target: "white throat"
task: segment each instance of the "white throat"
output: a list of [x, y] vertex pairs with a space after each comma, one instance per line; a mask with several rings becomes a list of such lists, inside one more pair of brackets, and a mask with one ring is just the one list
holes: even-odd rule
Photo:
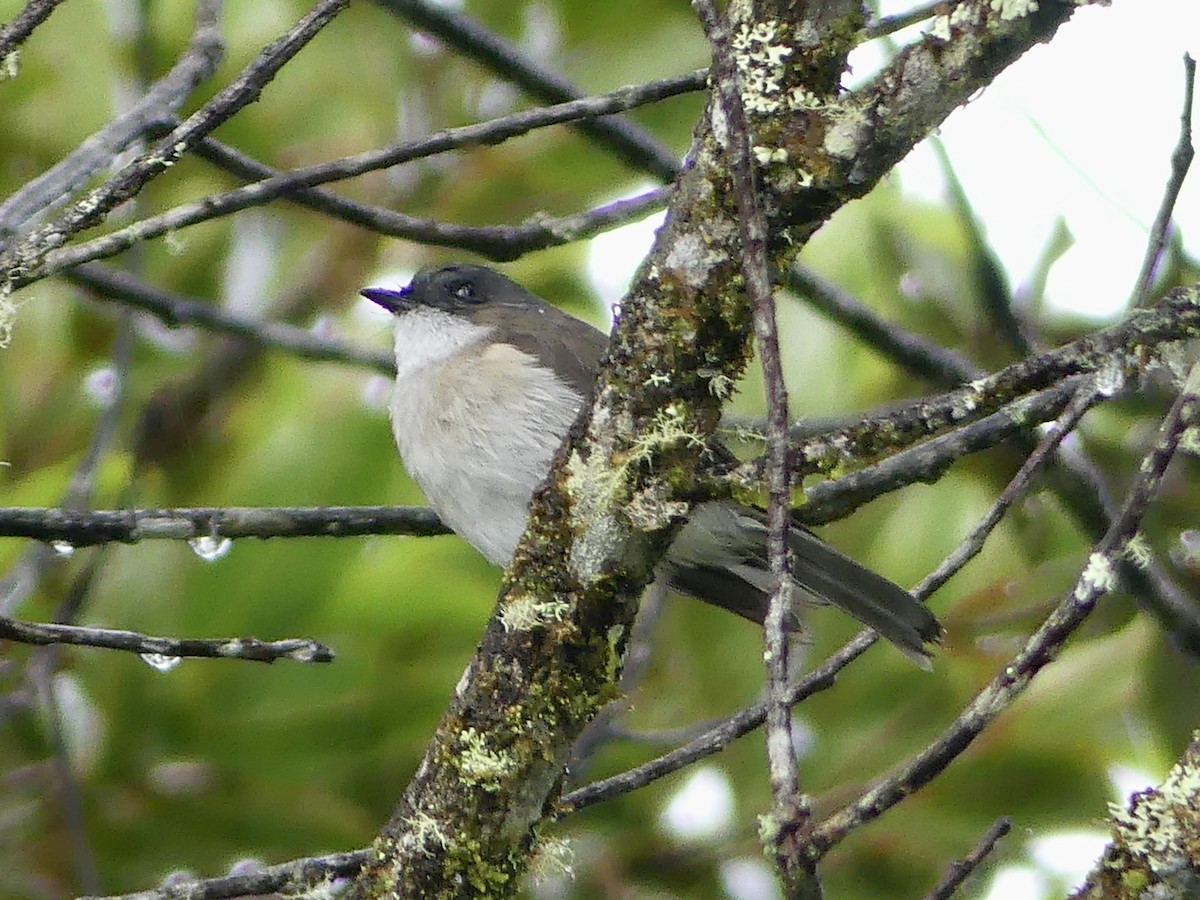
[[475, 344], [486, 339], [492, 329], [474, 324], [463, 318], [435, 309], [421, 307], [403, 313], [396, 317], [394, 331], [394, 349], [396, 360], [398, 382], [436, 367]]

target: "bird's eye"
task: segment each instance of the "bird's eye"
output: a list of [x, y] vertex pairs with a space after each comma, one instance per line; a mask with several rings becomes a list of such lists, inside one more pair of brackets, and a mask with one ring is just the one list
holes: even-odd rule
[[452, 286], [451, 289], [452, 294], [459, 300], [465, 302], [477, 302], [476, 292], [472, 283], [464, 281]]

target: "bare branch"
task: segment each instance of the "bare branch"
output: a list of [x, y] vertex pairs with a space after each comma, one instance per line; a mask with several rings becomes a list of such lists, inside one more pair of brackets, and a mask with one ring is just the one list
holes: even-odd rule
[[299, 168], [222, 194], [214, 195], [144, 220], [78, 246], [49, 252], [36, 268], [8, 268], [6, 277], [14, 290], [42, 278], [89, 261], [115, 255], [141, 241], [279, 198], [302, 188], [308, 188], [451, 150], [474, 145], [496, 143], [541, 127], [605, 115], [654, 102], [682, 93], [701, 89], [707, 74], [702, 71], [641, 86], [623, 88], [603, 95], [523, 112], [489, 122], [449, 129], [426, 138], [317, 165]]
[[370, 848], [318, 857], [303, 858], [263, 868], [256, 871], [201, 880], [177, 882], [154, 890], [103, 898], [81, 898], [81, 900], [226, 900], [239, 897], [251, 897], [276, 893], [292, 895], [329, 881], [354, 875], [372, 854]]
[[1149, 301], [1155, 272], [1166, 243], [1167, 234], [1177, 200], [1194, 156], [1194, 150], [1191, 139], [1196, 64], [1194, 58], [1184, 53], [1184, 96], [1183, 107], [1180, 117], [1180, 132], [1177, 144], [1171, 156], [1171, 172], [1164, 188], [1164, 193], [1152, 225], [1145, 256], [1131, 295], [1131, 306], [1145, 306]]
[[995, 848], [1000, 839], [1007, 835], [1011, 829], [1011, 821], [1006, 817], [1001, 817], [992, 825], [969, 855], [965, 859], [952, 863], [944, 877], [927, 896], [925, 900], [949, 900]]
[[170, 327], [193, 325], [218, 333], [234, 336], [256, 346], [284, 351], [305, 359], [336, 362], [368, 368], [386, 375], [394, 375], [395, 366], [393, 354], [358, 347], [315, 334], [310, 330], [278, 322], [267, 322], [231, 313], [198, 299], [180, 296], [151, 285], [134, 275], [99, 263], [86, 263], [64, 273], [65, 277], [86, 287], [101, 298], [151, 313]]
[[167, 658], [226, 658], [272, 663], [283, 658], [303, 662], [328, 662], [334, 659], [333, 651], [323, 644], [309, 639], [291, 639], [264, 641], [255, 638], [183, 639], [149, 636], [130, 631], [70, 625], [35, 623], [0, 616], [0, 639], [35, 645], [49, 645], [62, 644], [93, 647]]
[[[542, 103], [555, 104], [583, 98], [584, 92], [557, 73], [531, 59], [517, 47], [464, 14], [443, 5], [419, 0], [377, 0], [378, 4], [402, 17], [461, 53], [483, 64]], [[654, 137], [631, 121], [614, 118], [579, 121], [575, 127], [633, 167], [649, 172], [664, 182], [673, 182], [680, 165], [678, 156]]]
[[952, 207], [966, 233], [969, 267], [976, 292], [987, 318], [1015, 355], [1026, 356], [1038, 349], [1014, 309], [1014, 298], [998, 255], [986, 239], [984, 229], [958, 176], [942, 141], [935, 136], [930, 142], [949, 190]]
[[36, 230], [0, 255], [0, 297], [47, 274], [46, 255], [77, 233], [102, 222], [115, 207], [134, 196], [150, 181], [165, 172], [187, 152], [191, 146], [248, 104], [254, 101], [283, 65], [295, 55], [348, 5], [349, 0], [318, 0], [316, 6], [289, 31], [263, 50], [255, 60], [244, 69], [234, 81], [155, 146], [122, 169], [118, 174], [76, 203], [51, 223]]
[[803, 296], [807, 303], [852, 333], [869, 346], [916, 375], [945, 386], [954, 385], [978, 376], [984, 372], [959, 352], [947, 349], [931, 340], [884, 319], [856, 297], [806, 267], [794, 265], [786, 274], [786, 286]]
[[1094, 382], [1094, 378], [1088, 383], [1079, 387], [1068, 405], [1002, 492], [986, 515], [935, 571], [925, 578], [915, 591], [921, 596], [930, 596], [938, 590], [971, 559], [981, 551], [987, 539], [1009, 510], [1025, 497], [1039, 471], [1050, 461], [1055, 450], [1100, 397]]
[[815, 872], [805, 870], [799, 857], [794, 853], [793, 834], [803, 827], [811, 812], [800, 790], [797, 758], [792, 735], [791, 708], [786, 701], [790, 674], [788, 637], [784, 626], [791, 612], [791, 571], [788, 540], [791, 502], [791, 483], [788, 396], [782, 368], [775, 304], [768, 271], [766, 221], [759, 204], [752, 161], [750, 129], [742, 98], [743, 87], [733, 55], [728, 27], [712, 0], [692, 0], [713, 50], [713, 104], [719, 104], [729, 133], [723, 151], [728, 162], [742, 248], [741, 269], [753, 311], [753, 319], [768, 406], [767, 425], [768, 558], [773, 584], [764, 626], [764, 658], [767, 669], [767, 752], [773, 803], [765, 840], [782, 875], [788, 897], [813, 890], [804, 884], [815, 879]]
[[15, 67], [16, 63], [10, 57], [38, 26], [46, 20], [62, 0], [30, 0], [17, 16], [0, 28], [0, 81], [4, 80], [6, 71], [11, 67]]
[[451, 533], [432, 510], [422, 507], [243, 507], [90, 511], [65, 509], [0, 507], [0, 537], [22, 537], [45, 541], [61, 541], [76, 547], [112, 542], [132, 543], [152, 539], [188, 540], [289, 537], [354, 536], [381, 534], [430, 536]]
[[187, 48], [173, 68], [126, 111], [87, 139], [72, 153], [41, 175], [29, 181], [0, 204], [0, 246], [4, 246], [13, 235], [27, 230], [31, 220], [36, 221], [50, 211], [68, 202], [72, 193], [96, 173], [112, 165], [119, 155], [145, 134], [150, 124], [162, 120], [179, 109], [200, 83], [210, 78], [222, 59], [225, 48], [220, 28], [224, 0], [198, 0], [196, 15], [196, 27]]
[[[634, 198], [618, 200], [587, 211], [564, 217], [539, 216], [519, 225], [505, 226], [468, 226], [417, 218], [400, 212], [342, 197], [327, 188], [305, 188], [288, 193], [282, 199], [388, 236], [403, 238], [429, 245], [451, 247], [470, 251], [496, 261], [512, 260], [532, 251], [581, 240], [659, 209], [666, 204], [669, 188], [654, 189]], [[194, 149], [196, 154], [250, 182], [287, 175], [211, 138], [207, 138]]]

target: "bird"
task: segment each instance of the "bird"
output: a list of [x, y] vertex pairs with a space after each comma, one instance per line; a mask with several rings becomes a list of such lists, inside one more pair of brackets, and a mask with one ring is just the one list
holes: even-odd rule
[[[602, 331], [556, 307], [499, 272], [486, 266], [458, 263], [418, 272], [404, 288], [368, 287], [360, 293], [393, 316], [396, 374], [389, 410], [394, 439], [404, 466], [444, 522], [494, 564], [507, 567], [526, 527], [531, 496], [548, 474], [550, 463], [590, 392], [609, 339]], [[671, 588], [763, 624], [774, 582], [769, 565], [764, 511], [726, 500], [699, 503], [670, 545], [656, 572]], [[943, 630], [935, 616], [904, 589], [837, 550], [797, 522], [788, 530], [794, 594], [808, 604], [837, 606], [884, 637], [925, 670], [931, 668], [931, 644], [939, 642]], [[731, 459], [733, 453], [714, 440], [714, 446]], [[792, 616], [791, 630], [799, 630], [799, 616]]]

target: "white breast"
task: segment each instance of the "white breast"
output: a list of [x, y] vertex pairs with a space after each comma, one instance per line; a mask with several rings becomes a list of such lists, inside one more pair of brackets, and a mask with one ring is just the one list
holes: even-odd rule
[[551, 459], [574, 419], [582, 398], [527, 354], [510, 345], [487, 342], [489, 330], [437, 311], [421, 310], [398, 316], [396, 338], [398, 377], [390, 408], [394, 436], [404, 464], [444, 521], [493, 563], [507, 565], [525, 528], [531, 494], [546, 476]]

